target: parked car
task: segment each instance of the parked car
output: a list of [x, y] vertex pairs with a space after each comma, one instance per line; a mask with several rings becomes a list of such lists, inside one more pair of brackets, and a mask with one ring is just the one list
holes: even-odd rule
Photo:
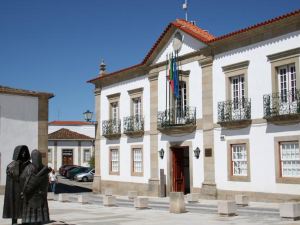
[[73, 178], [74, 180], [74, 176], [80, 173], [84, 173], [89, 171], [90, 170], [92, 169], [88, 167], [78, 167], [76, 168], [71, 169], [73, 170], [68, 170], [66, 177], [72, 180]]
[[88, 181], [93, 181], [95, 170], [96, 169], [91, 169], [91, 170], [85, 173], [80, 173], [76, 175], [75, 174], [74, 180], [79, 181], [87, 182]]
[[79, 167], [78, 165], [69, 165], [65, 167], [62, 171], [62, 176], [66, 176], [68, 171], [73, 169]]
[[62, 175], [63, 175], [63, 171], [64, 171], [66, 167], [70, 166], [74, 166], [72, 165], [62, 165], [59, 169], [59, 174]]

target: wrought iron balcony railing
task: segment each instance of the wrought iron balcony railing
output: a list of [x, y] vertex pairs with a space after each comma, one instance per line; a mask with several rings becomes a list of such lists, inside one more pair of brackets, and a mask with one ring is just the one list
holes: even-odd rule
[[158, 128], [160, 129], [173, 127], [175, 126], [196, 125], [196, 108], [194, 107], [185, 107], [181, 108], [175, 107], [177, 108], [171, 108], [164, 111], [158, 112]]
[[300, 90], [296, 89], [295, 89], [291, 91], [283, 91], [270, 94], [267, 94], [263, 96], [264, 111], [264, 118], [267, 119], [271, 119], [274, 117], [280, 118], [292, 116], [299, 116], [300, 112]]
[[123, 121], [124, 132], [125, 134], [129, 134], [143, 132], [144, 130], [144, 120], [142, 116], [140, 115], [137, 115], [133, 116], [125, 117]]
[[241, 98], [243, 99], [225, 101], [221, 102], [218, 102], [218, 123], [222, 125], [223, 124], [227, 122], [241, 121], [246, 120], [251, 120], [251, 100], [246, 98]]
[[106, 138], [113, 137], [117, 137], [121, 135], [121, 120], [119, 119], [114, 119], [110, 120], [106, 120], [102, 121], [102, 132], [103, 136], [108, 137]]

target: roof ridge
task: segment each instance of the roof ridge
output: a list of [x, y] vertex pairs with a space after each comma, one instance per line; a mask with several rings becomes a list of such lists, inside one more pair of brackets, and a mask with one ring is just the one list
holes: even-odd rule
[[[62, 128], [60, 129], [55, 131], [49, 134], [48, 135], [48, 139], [74, 139], [72, 140], [79, 139], [93, 139], [93, 138], [84, 134], [79, 133], [66, 128]], [[73, 137], [71, 136], [72, 134], [73, 136]], [[53, 136], [55, 137], [50, 137]]]
[[[99, 76], [88, 81], [86, 82], [92, 82], [99, 79], [103, 78], [108, 77], [111, 75], [117, 74], [124, 71], [130, 70], [130, 69], [145, 65], [145, 64], [149, 58], [150, 58], [154, 51], [157, 47], [164, 36], [169, 30], [172, 26], [172, 25], [183, 31], [187, 33], [193, 37], [207, 44], [213, 43], [213, 42], [233, 36], [240, 33], [246, 32], [250, 30], [255, 29], [262, 26], [267, 25], [274, 22], [296, 15], [300, 13], [300, 9], [288, 13], [265, 21], [249, 26], [245, 28], [222, 35], [218, 37], [215, 37], [207, 31], [183, 19], [177, 19], [174, 21], [168, 24], [168, 25], [161, 34], [147, 54], [144, 58], [141, 63], [110, 73], [109, 73], [104, 76]], [[200, 33], [194, 30], [195, 29], [201, 32]], [[189, 26], [184, 26], [187, 25]]]
[[210, 41], [209, 42], [209, 43], [213, 42], [230, 37], [231, 36], [241, 33], [246, 32], [253, 29], [276, 22], [282, 19], [284, 19], [295, 15], [300, 14], [300, 9], [281, 15], [264, 21], [262, 22], [257, 23], [253, 25], [249, 25], [248, 27], [237, 30], [220, 36]]

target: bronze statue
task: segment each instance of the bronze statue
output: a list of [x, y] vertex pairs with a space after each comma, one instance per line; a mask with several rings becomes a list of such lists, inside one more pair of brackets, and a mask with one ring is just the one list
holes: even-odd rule
[[44, 222], [49, 222], [49, 212], [47, 199], [48, 183], [48, 173], [52, 170], [46, 166], [42, 165], [42, 157], [41, 153], [37, 150], [33, 150], [31, 154], [31, 158], [32, 162], [26, 166], [21, 175], [21, 182], [23, 187], [21, 195], [22, 195], [23, 199], [22, 219], [22, 223], [37, 224], [46, 223]]
[[13, 160], [7, 167], [6, 172], [7, 176], [6, 177], [6, 182], [4, 202], [3, 211], [3, 218], [11, 218], [13, 225], [17, 224], [17, 219], [22, 217], [22, 200], [20, 194], [22, 188], [20, 182], [20, 176], [25, 167], [29, 164], [30, 155], [29, 152], [28, 147], [24, 145], [20, 145], [14, 149]]

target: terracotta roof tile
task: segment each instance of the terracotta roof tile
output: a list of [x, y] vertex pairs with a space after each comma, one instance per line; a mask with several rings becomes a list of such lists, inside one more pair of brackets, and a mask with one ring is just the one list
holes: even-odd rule
[[61, 126], [66, 125], [91, 125], [94, 123], [83, 121], [51, 121], [50, 123], [49, 121], [49, 125], [63, 125]]
[[260, 27], [265, 26], [272, 23], [277, 22], [283, 19], [300, 14], [300, 9], [280, 16], [274, 18], [257, 24], [232, 32], [229, 33], [215, 38], [209, 41], [209, 42], [213, 42], [221, 40], [238, 34], [246, 32], [251, 30], [256, 29]]
[[93, 138], [86, 135], [81, 134], [70, 130], [65, 128], [63, 128], [59, 130], [52, 133], [48, 134], [48, 139], [51, 140], [93, 140]]
[[179, 29], [187, 33], [193, 37], [207, 44], [215, 42], [235, 35], [267, 25], [278, 21], [295, 15], [300, 14], [300, 10], [296, 10], [296, 11], [280, 16], [252, 26], [236, 31], [218, 37], [214, 37], [213, 35], [193, 24], [189, 22], [182, 19], [177, 19], [177, 20], [170, 23], [165, 29], [152, 47], [142, 62], [136, 65], [126, 68], [107, 74], [104, 75], [106, 76], [99, 76], [95, 78], [88, 81], [86, 82], [91, 82], [113, 75], [130, 70], [134, 68], [142, 66], [146, 64], [146, 63], [160, 43], [163, 38], [170, 29], [174, 26]]

